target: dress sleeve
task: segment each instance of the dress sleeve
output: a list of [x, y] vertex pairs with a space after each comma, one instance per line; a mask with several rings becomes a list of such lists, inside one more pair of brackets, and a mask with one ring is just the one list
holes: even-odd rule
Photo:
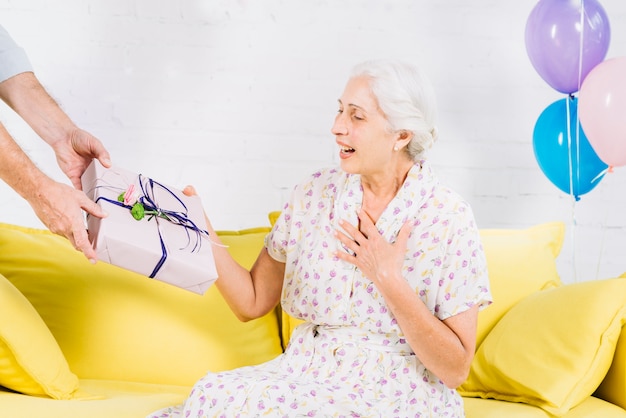
[[479, 231], [475, 223], [472, 212], [468, 209], [462, 216], [455, 217], [449, 230], [449, 234], [439, 282], [439, 290], [435, 310], [436, 315], [442, 320], [461, 313], [477, 305], [482, 309], [492, 302], [485, 254], [482, 247]]
[[316, 172], [294, 187], [290, 198], [283, 208], [279, 217], [265, 240], [265, 247], [271, 257], [280, 262], [286, 263], [289, 256], [296, 256], [298, 248], [298, 243], [303, 237], [307, 230], [306, 226], [313, 222], [311, 217], [318, 216], [316, 206], [325, 190], [332, 186], [329, 182], [329, 178], [335, 171], [321, 171]]
[[286, 263], [290, 232], [293, 213], [293, 194], [291, 199], [284, 205], [280, 215], [269, 234], [265, 237], [265, 246], [270, 256], [280, 262]]
[[32, 66], [24, 50], [19, 46], [15, 42], [3, 26], [0, 25], [0, 83], [18, 74], [25, 72], [33, 71]]
[[265, 238], [265, 247], [270, 256], [275, 260], [284, 263], [287, 261], [287, 256], [290, 247], [293, 247], [293, 237], [291, 237], [291, 229], [294, 213], [294, 203], [296, 200], [299, 187], [296, 186], [293, 191], [289, 200], [284, 206], [270, 233]]

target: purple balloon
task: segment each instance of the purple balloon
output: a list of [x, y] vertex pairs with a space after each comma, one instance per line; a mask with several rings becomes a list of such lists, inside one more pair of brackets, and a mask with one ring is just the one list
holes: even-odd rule
[[[533, 9], [528, 18], [525, 31], [525, 40], [527, 52], [531, 62], [538, 74], [553, 88], [561, 93], [572, 94], [579, 90], [586, 75], [605, 58], [610, 40], [610, 30], [609, 21], [605, 11], [597, 0], [540, 0]], [[582, 66], [580, 60], [581, 52], [582, 44]], [[583, 24], [581, 26], [581, 12]]]

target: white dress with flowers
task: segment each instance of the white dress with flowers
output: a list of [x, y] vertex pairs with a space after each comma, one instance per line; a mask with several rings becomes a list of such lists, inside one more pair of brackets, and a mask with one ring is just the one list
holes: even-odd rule
[[[333, 256], [334, 251], [343, 249], [333, 234], [341, 218], [357, 225], [357, 214], [362, 202], [361, 176], [347, 174], [336, 168], [315, 173], [308, 181], [298, 186], [266, 241], [266, 247], [273, 258], [287, 264], [282, 296], [282, 308], [291, 315], [307, 321], [295, 329], [286, 352], [268, 363], [217, 373], [209, 373], [197, 382], [185, 404], [156, 412], [149, 417], [464, 417], [462, 398], [422, 365], [411, 349], [377, 289], [356, 267]], [[409, 219], [414, 221], [403, 268], [403, 275], [435, 316], [443, 320], [477, 305], [483, 307], [491, 301], [485, 260], [471, 208], [458, 195], [438, 183], [427, 162], [413, 166], [400, 190], [377, 222], [378, 229], [387, 240], [393, 241], [404, 222]]]

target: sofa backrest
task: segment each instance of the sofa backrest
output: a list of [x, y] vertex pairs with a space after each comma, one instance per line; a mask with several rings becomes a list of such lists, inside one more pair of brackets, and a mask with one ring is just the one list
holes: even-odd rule
[[[57, 340], [73, 372], [82, 378], [99, 378], [170, 384], [192, 384], [208, 370], [217, 371], [266, 361], [279, 354], [299, 321], [283, 313], [273, 313], [254, 321], [242, 323], [236, 319], [214, 285], [202, 296], [145, 277], [102, 262], [92, 265], [64, 239], [47, 231], [0, 223], [0, 273], [12, 282], [34, 305]], [[487, 229], [480, 232], [486, 254], [494, 303], [479, 314], [478, 345], [501, 317], [518, 301], [534, 291], [560, 284], [555, 261], [563, 243], [564, 224], [555, 222], [518, 230], [504, 229]], [[218, 234], [233, 256], [244, 266], [250, 267], [258, 255], [269, 227], [262, 227], [240, 231], [223, 231]], [[272, 224], [279, 213], [274, 212], [269, 216]]]
[[[219, 371], [269, 360], [282, 352], [278, 316], [273, 312], [260, 319], [243, 323], [234, 316], [214, 285], [203, 296], [100, 262], [93, 266], [64, 239], [47, 231], [4, 224], [0, 224], [0, 272], [18, 288], [34, 306], [50, 329], [62, 350], [72, 371], [81, 378], [121, 380], [164, 384], [191, 385], [208, 370]], [[256, 228], [243, 231], [220, 233], [221, 238], [236, 259], [245, 266], [250, 267], [261, 249], [269, 228]]]

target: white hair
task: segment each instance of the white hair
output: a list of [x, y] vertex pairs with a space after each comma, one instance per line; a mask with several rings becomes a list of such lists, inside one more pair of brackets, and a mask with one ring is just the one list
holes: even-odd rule
[[413, 134], [412, 139], [406, 148], [409, 155], [414, 161], [419, 161], [427, 150], [431, 148], [437, 138], [436, 119], [436, 101], [434, 91], [428, 79], [414, 66], [407, 63], [393, 60], [373, 60], [358, 64], [353, 68], [351, 76], [356, 77], [364, 76], [370, 78], [370, 88], [387, 120], [392, 132], [407, 131]]

